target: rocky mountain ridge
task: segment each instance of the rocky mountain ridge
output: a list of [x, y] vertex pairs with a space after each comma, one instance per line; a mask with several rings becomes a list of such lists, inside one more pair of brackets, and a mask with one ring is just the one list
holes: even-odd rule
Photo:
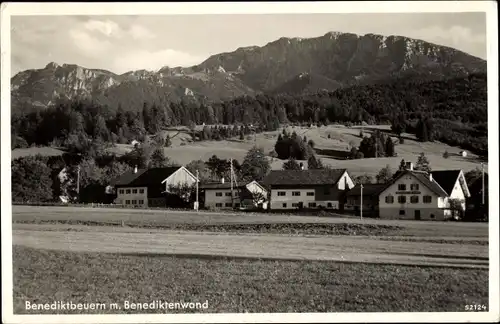
[[257, 46], [241, 47], [234, 51], [211, 56], [201, 64], [189, 67], [164, 67], [156, 71], [137, 70], [119, 74], [104, 70], [86, 68], [72, 64], [49, 63], [45, 68], [20, 72], [11, 79], [13, 111], [22, 111], [50, 106], [60, 99], [71, 99], [79, 97], [90, 97], [101, 103], [114, 107], [121, 105], [127, 109], [131, 109], [145, 99], [162, 103], [170, 101], [193, 100], [198, 102], [223, 100], [245, 95], [252, 96], [259, 93], [289, 93], [312, 92], [324, 90], [331, 91], [341, 87], [368, 82], [376, 82], [404, 74], [409, 74], [421, 78], [442, 78], [486, 71], [486, 61], [455, 49], [401, 36], [385, 36], [372, 34], [360, 35], [349, 33], [330, 32], [315, 38], [280, 38], [261, 47]]

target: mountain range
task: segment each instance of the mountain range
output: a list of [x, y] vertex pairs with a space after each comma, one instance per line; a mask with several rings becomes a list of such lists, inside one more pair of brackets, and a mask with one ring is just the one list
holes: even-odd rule
[[59, 64], [52, 62], [42, 69], [28, 70], [16, 74], [11, 80], [12, 112], [19, 112], [48, 107], [61, 99], [72, 99], [80, 97], [90, 97], [101, 104], [114, 108], [121, 106], [126, 110], [138, 110], [145, 101], [161, 104], [171, 101], [190, 100], [205, 102], [224, 100], [240, 96], [252, 96], [262, 93], [302, 93], [334, 90], [352, 85], [379, 82], [407, 75], [418, 78], [439, 79], [464, 75], [477, 72], [486, 72], [486, 61], [455, 49], [401, 36], [384, 36], [372, 34], [360, 35], [349, 33], [330, 32], [315, 38], [280, 38], [261, 47], [255, 46], [243, 47], [231, 52], [211, 56], [199, 65], [188, 67], [164, 67], [156, 71], [137, 70], [121, 74], [99, 69], [91, 69], [72, 64]]

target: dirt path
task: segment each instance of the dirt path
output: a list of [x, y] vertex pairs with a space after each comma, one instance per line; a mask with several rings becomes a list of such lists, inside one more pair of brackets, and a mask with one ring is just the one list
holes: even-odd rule
[[481, 268], [488, 269], [488, 246], [465, 244], [457, 244], [422, 242], [386, 241], [362, 237], [335, 236], [313, 237], [273, 235], [218, 234], [208, 235], [196, 232], [156, 231], [148, 233], [140, 232], [94, 231], [90, 228], [86, 231], [49, 231], [25, 229], [13, 229], [13, 244], [35, 248], [81, 252], [100, 252], [134, 254], [157, 254], [187, 256], [217, 256], [274, 259], [305, 260], [323, 260], [351, 262], [383, 263], [412, 265]]

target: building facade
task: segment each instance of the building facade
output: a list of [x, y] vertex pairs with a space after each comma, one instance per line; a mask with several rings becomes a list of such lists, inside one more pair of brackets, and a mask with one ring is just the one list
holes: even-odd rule
[[245, 185], [241, 185], [237, 186], [233, 184], [232, 191], [230, 183], [211, 183], [201, 184], [200, 187], [204, 200], [203, 207], [210, 209], [221, 209], [244, 208], [248, 209], [253, 208], [261, 208], [265, 209], [267, 206], [266, 202], [267, 200], [267, 190], [255, 180]]
[[[347, 192], [345, 197], [344, 204], [344, 211], [360, 215], [361, 203], [362, 201], [363, 214], [367, 216], [374, 217], [378, 217], [379, 213], [379, 195], [381, 191], [385, 188], [385, 184], [367, 184], [363, 185], [363, 190], [361, 190], [361, 186], [359, 184]], [[361, 200], [361, 194], [364, 197]]]
[[[469, 194], [462, 171], [437, 171], [429, 173], [411, 169], [398, 173], [379, 195], [379, 212], [380, 218], [389, 219], [439, 220], [443, 220], [452, 217], [451, 199], [453, 199], [463, 202]], [[465, 209], [464, 202], [460, 208]]]
[[325, 170], [272, 170], [266, 177], [263, 182], [270, 190], [270, 210], [312, 209], [323, 208], [340, 210], [344, 192], [355, 186], [346, 169], [327, 169]]

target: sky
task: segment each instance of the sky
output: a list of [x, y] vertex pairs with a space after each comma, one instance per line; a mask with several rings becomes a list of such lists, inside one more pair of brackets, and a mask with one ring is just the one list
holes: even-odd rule
[[486, 13], [372, 13], [282, 14], [196, 15], [88, 16], [80, 15], [36, 16], [11, 16], [11, 51], [12, 75], [24, 70], [42, 68], [50, 62], [76, 64], [89, 68], [105, 69], [119, 74], [138, 69], [155, 70], [165, 66], [191, 66], [202, 62], [211, 55], [234, 51], [239, 47], [256, 45], [262, 46], [281, 37], [319, 37], [330, 31], [349, 32], [362, 35], [368, 33], [405, 36], [455, 48], [486, 60]]

